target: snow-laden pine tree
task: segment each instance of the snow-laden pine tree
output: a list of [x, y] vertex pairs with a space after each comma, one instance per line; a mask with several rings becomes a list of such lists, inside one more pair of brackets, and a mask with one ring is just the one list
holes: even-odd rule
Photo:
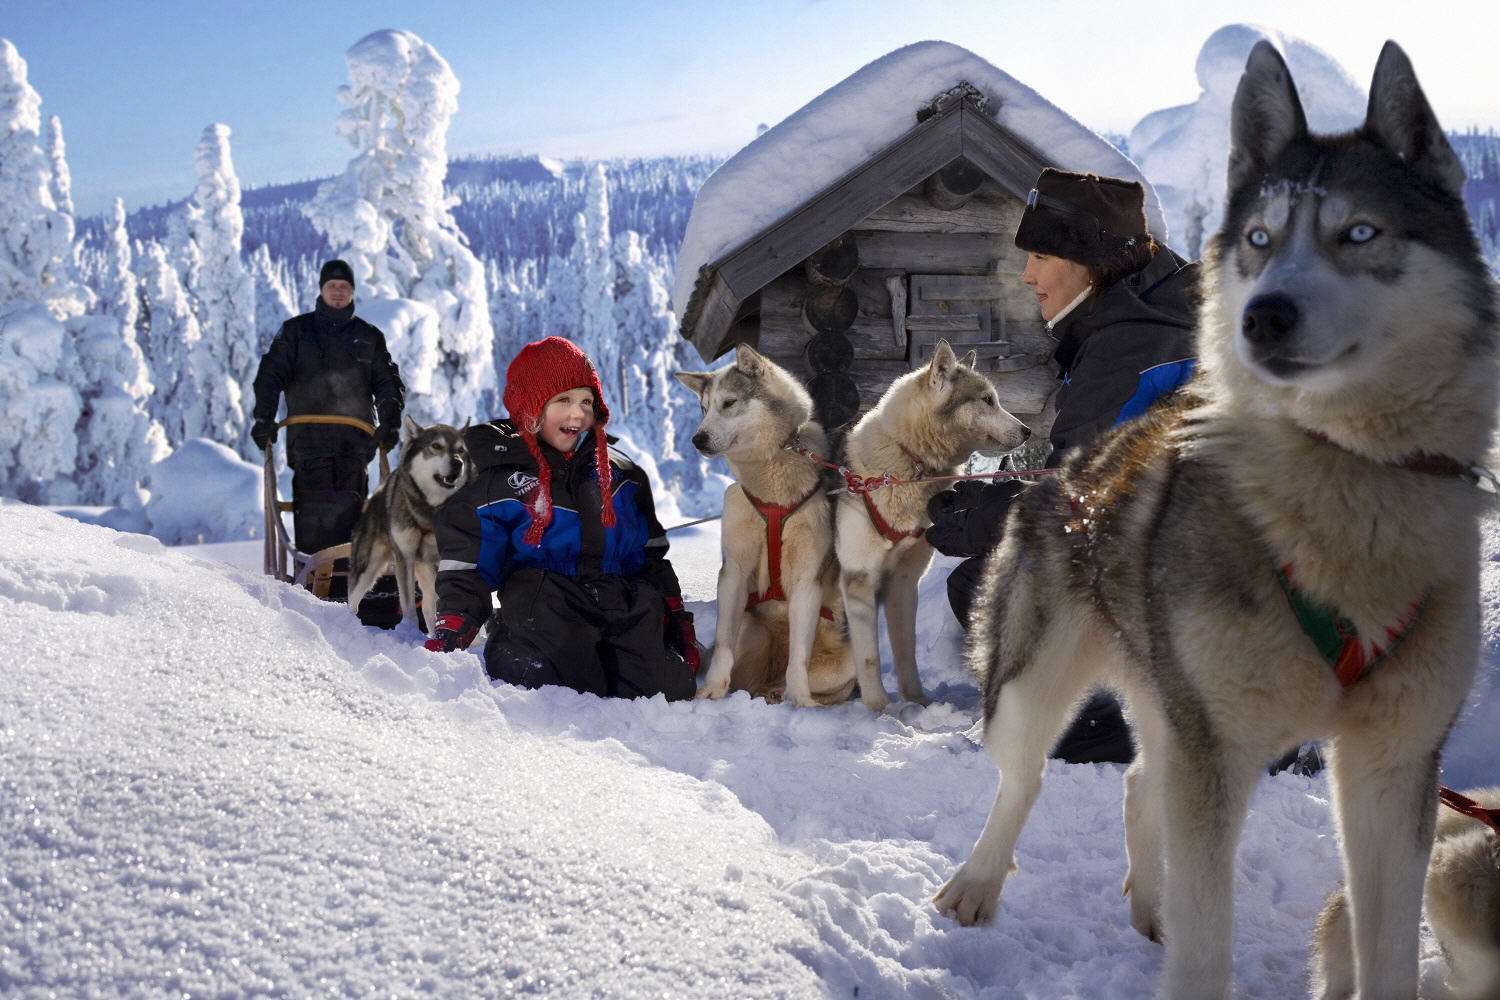
[[132, 250], [126, 229], [123, 202], [116, 199], [98, 270], [96, 315], [68, 319], [78, 363], [83, 411], [78, 424], [79, 454], [74, 476], [81, 502], [139, 509], [143, 500], [141, 485], [149, 475], [150, 465], [170, 452], [163, 427], [151, 418], [150, 404], [153, 388], [145, 358], [136, 338], [142, 322], [138, 282], [131, 268]]
[[584, 224], [580, 239], [575, 243], [574, 254], [582, 280], [580, 345], [595, 363], [606, 396], [613, 406], [627, 409], [633, 404], [626, 394], [627, 388], [622, 378], [622, 355], [619, 332], [615, 320], [615, 263], [611, 237], [606, 170], [602, 163], [597, 163], [586, 173]]
[[77, 390], [60, 376], [77, 366], [68, 329], [42, 303], [17, 298], [0, 304], [0, 495], [17, 497], [30, 502], [70, 503], [78, 499], [70, 477], [79, 454], [76, 427], [83, 406]]
[[662, 267], [646, 253], [639, 234], [629, 229], [615, 236], [613, 249], [615, 273], [614, 314], [629, 406], [624, 422], [637, 446], [652, 453], [665, 490], [676, 497], [679, 510], [687, 516], [705, 516], [720, 508], [722, 488], [706, 491], [712, 477], [706, 462], [691, 441], [699, 422], [699, 402], [672, 378], [673, 371], [698, 367], [690, 345], [680, 336], [670, 304], [669, 277]]
[[240, 204], [240, 187], [231, 158], [229, 126], [217, 123], [205, 127], [194, 155], [198, 183], [181, 216], [197, 262], [196, 272], [183, 276], [200, 326], [198, 370], [206, 381], [208, 410], [204, 418], [212, 439], [235, 449], [246, 459], [259, 460], [260, 453], [248, 436], [248, 414], [252, 405], [251, 385], [260, 356], [255, 316], [255, 284], [241, 257], [244, 222]]
[[[257, 350], [257, 358], [266, 351], [283, 323], [300, 312], [296, 307], [281, 270], [271, 257], [268, 247], [262, 244], [251, 253], [249, 267], [255, 290], [255, 315]], [[247, 395], [246, 402], [253, 405], [253, 399]]]
[[[430, 307], [438, 316], [438, 370], [432, 375], [430, 410], [455, 423], [482, 415], [487, 394], [495, 385], [493, 340], [483, 268], [451, 214], [454, 200], [445, 193], [443, 183], [447, 168], [446, 132], [457, 105], [459, 82], [436, 49], [409, 31], [381, 30], [363, 38], [345, 53], [351, 83], [338, 90], [343, 109], [337, 128], [357, 152], [341, 175], [323, 184], [306, 213], [335, 253], [348, 261], [356, 274], [359, 302], [367, 302], [372, 297], [413, 299]], [[397, 343], [388, 343], [394, 356], [426, 355], [426, 347], [413, 351]], [[414, 395], [417, 379], [403, 368], [403, 376]], [[421, 335], [427, 324], [413, 322], [407, 330]]]
[[163, 427], [169, 444], [175, 448], [188, 438], [205, 435], [207, 407], [203, 399], [204, 391], [196, 364], [199, 357], [200, 328], [177, 273], [160, 242], [150, 241], [142, 245], [137, 256], [137, 275], [140, 285], [144, 327], [147, 331], [143, 347], [155, 391], [150, 398], [150, 414]]
[[9, 39], [0, 38], [0, 302], [19, 300], [43, 304], [58, 319], [85, 313], [93, 296], [74, 274], [74, 217], [59, 208], [52, 192], [52, 169], [40, 146], [40, 95], [28, 84], [26, 63]]
[[45, 138], [45, 148], [51, 171], [49, 188], [57, 208], [69, 216], [76, 216], [71, 195], [71, 174], [66, 162], [65, 145], [60, 119], [55, 114], [47, 119]]
[[510, 362], [525, 344], [546, 337], [548, 330], [544, 314], [544, 289], [538, 286], [536, 261], [523, 261], [519, 268], [513, 260], [502, 268], [492, 260], [488, 263], [491, 317], [495, 333], [495, 368], [502, 378]]

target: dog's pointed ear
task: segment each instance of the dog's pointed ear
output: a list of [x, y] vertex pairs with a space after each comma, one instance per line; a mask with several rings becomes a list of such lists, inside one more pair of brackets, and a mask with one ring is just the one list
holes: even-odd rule
[[928, 385], [934, 389], [946, 387], [951, 380], [959, 362], [947, 339], [939, 339], [934, 348], [933, 354], [928, 366]]
[[1278, 155], [1296, 140], [1306, 137], [1308, 132], [1306, 118], [1290, 72], [1282, 56], [1270, 42], [1261, 39], [1252, 49], [1236, 91], [1230, 115], [1230, 145], [1228, 163], [1228, 184], [1230, 189], [1257, 183]]
[[978, 358], [977, 350], [972, 349], [962, 358], [960, 363], [962, 367], [973, 370], [976, 367]]
[[701, 399], [712, 379], [712, 374], [708, 372], [696, 372], [678, 371], [673, 374], [676, 379]]
[[1409, 58], [1395, 41], [1387, 41], [1381, 51], [1373, 76], [1363, 131], [1371, 138], [1388, 148], [1410, 167], [1456, 196], [1461, 196], [1467, 174], [1448, 141], [1419, 84]]
[[404, 436], [408, 439], [415, 437], [421, 432], [422, 428], [411, 415], [408, 413], [403, 415], [402, 421], [402, 425]]
[[741, 343], [736, 346], [735, 367], [746, 376], [755, 377], [760, 374], [765, 360], [755, 349], [745, 343]]

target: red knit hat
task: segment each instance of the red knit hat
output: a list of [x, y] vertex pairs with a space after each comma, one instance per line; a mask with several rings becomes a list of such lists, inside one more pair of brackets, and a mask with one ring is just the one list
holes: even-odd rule
[[615, 525], [607, 438], [604, 428], [609, 418], [597, 372], [586, 354], [572, 342], [562, 337], [552, 336], [528, 344], [517, 354], [507, 369], [503, 401], [514, 427], [537, 463], [539, 484], [529, 504], [532, 518], [524, 539], [528, 545], [538, 545], [552, 517], [550, 465], [543, 456], [536, 436], [547, 404], [553, 397], [576, 388], [589, 388], [594, 394], [595, 422], [594, 426], [596, 470], [601, 499], [601, 520], [606, 529]]

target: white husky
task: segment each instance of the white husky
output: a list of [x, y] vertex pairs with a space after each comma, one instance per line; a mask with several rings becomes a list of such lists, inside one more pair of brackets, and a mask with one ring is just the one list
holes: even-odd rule
[[[840, 583], [863, 704], [875, 712], [883, 711], [890, 701], [880, 678], [876, 601], [883, 602], [900, 694], [904, 700], [926, 703], [916, 665], [915, 636], [918, 583], [934, 552], [923, 536], [928, 525], [927, 502], [945, 483], [888, 486], [872, 493], [840, 495], [835, 527]], [[1027, 440], [1029, 428], [999, 405], [996, 391], [986, 377], [973, 370], [974, 354], [959, 361], [947, 341], [939, 341], [929, 364], [894, 381], [878, 404], [855, 425], [845, 444], [844, 463], [863, 478], [889, 473], [903, 479], [955, 474], [977, 449], [1012, 451]]]
[[852, 692], [854, 680], [833, 559], [833, 516], [817, 466], [785, 447], [793, 442], [820, 454], [827, 453], [823, 428], [811, 419], [812, 401], [794, 377], [750, 348], [741, 344], [734, 365], [709, 373], [679, 372], [675, 377], [699, 396], [705, 414], [693, 442], [705, 455], [725, 457], [737, 481], [725, 491], [722, 536], [723, 561], [718, 581], [716, 643], [699, 697], [720, 698], [731, 688], [773, 698], [782, 694], [797, 706], [845, 701]]

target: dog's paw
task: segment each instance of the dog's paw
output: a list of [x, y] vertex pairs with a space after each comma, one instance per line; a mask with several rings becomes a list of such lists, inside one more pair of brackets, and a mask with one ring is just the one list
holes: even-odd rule
[[729, 685], [729, 677], [725, 676], [719, 680], [709, 677], [696, 693], [695, 698], [701, 700], [715, 700], [722, 699], [727, 694]]
[[987, 877], [971, 871], [969, 863], [965, 863], [934, 897], [933, 902], [938, 911], [951, 916], [966, 927], [989, 921], [996, 911], [1005, 876]]
[[885, 712], [891, 703], [889, 697], [882, 687], [867, 691], [861, 690], [861, 701], [872, 713], [881, 714]]
[[901, 696], [902, 700], [908, 702], [924, 707], [928, 707], [932, 704], [932, 700], [919, 685], [914, 691], [901, 690]]
[[815, 700], [810, 691], [794, 691], [789, 688], [784, 693], [784, 702], [795, 706], [809, 708], [814, 707], [818, 707], [819, 703]]

